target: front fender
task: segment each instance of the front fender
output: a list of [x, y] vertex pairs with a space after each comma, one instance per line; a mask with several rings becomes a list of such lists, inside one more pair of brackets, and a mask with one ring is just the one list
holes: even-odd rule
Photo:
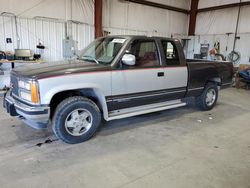
[[110, 73], [101, 73], [103, 74], [98, 74], [78, 75], [74, 75], [70, 76], [60, 77], [45, 79], [38, 80], [39, 86], [40, 98], [41, 104], [48, 105], [49, 105], [54, 95], [61, 92], [73, 90], [92, 89], [102, 108], [103, 114], [104, 114], [104, 118], [107, 119], [108, 115], [107, 103], [106, 102], [105, 96], [110, 96], [111, 94], [111, 78]]
[[90, 89], [93, 91], [94, 95], [97, 99], [98, 100], [100, 105], [101, 105], [102, 110], [104, 119], [107, 120], [108, 118], [108, 110], [105, 96], [104, 94], [98, 86], [93, 84], [84, 84], [84, 86], [83, 87], [81, 83], [81, 88], [79, 89], [80, 85], [77, 87], [78, 85], [78, 84], [74, 86], [76, 87], [70, 87], [70, 85], [63, 87], [57, 87], [53, 88], [50, 90], [43, 96], [46, 103], [46, 104], [50, 104], [52, 97], [61, 92], [70, 91], [74, 90], [80, 90], [84, 92], [84, 89]]

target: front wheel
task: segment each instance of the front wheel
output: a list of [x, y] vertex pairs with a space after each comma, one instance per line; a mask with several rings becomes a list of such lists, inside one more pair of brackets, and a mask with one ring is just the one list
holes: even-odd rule
[[196, 103], [198, 107], [202, 110], [211, 110], [216, 104], [218, 97], [218, 89], [216, 84], [212, 83], [208, 83], [205, 88], [202, 94], [196, 98]]
[[100, 124], [101, 116], [100, 111], [96, 104], [92, 101], [86, 98], [80, 96], [71, 97], [66, 99], [60, 103], [56, 109], [55, 113], [53, 117], [52, 124], [53, 130], [56, 136], [63, 141], [70, 144], [74, 144], [83, 142], [91, 138], [97, 131]]

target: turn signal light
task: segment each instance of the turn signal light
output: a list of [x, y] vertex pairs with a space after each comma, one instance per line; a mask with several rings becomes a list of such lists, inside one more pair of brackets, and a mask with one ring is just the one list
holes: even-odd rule
[[31, 99], [33, 103], [39, 103], [39, 97], [38, 88], [37, 84], [33, 82], [32, 84], [31, 82]]

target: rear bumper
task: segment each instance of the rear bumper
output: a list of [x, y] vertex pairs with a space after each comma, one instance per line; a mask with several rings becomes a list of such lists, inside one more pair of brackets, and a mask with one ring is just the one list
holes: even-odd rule
[[227, 88], [232, 87], [233, 83], [232, 82], [228, 82], [228, 83], [221, 84], [220, 88], [223, 89]]
[[9, 92], [8, 92], [4, 95], [4, 99], [3, 103], [4, 107], [8, 113], [12, 116], [16, 116], [20, 118], [28, 125], [36, 129], [44, 129], [48, 127], [50, 111], [50, 108], [47, 106], [30, 106], [19, 101], [15, 99], [12, 96], [11, 97]]

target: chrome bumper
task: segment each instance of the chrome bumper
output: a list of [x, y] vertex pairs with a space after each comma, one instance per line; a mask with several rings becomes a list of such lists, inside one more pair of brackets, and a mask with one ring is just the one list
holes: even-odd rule
[[21, 118], [25, 123], [32, 127], [36, 129], [43, 129], [48, 127], [50, 112], [50, 108], [47, 106], [30, 106], [19, 101], [15, 99], [12, 96], [11, 97], [9, 92], [7, 92], [4, 97], [4, 102], [3, 100], [4, 107], [8, 113], [12, 116], [17, 116]]

